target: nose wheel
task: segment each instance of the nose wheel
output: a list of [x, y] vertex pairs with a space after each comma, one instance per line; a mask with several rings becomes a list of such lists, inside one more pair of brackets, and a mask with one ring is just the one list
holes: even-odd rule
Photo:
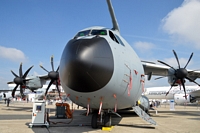
[[98, 128], [99, 124], [102, 124], [103, 122], [104, 127], [110, 127], [112, 123], [111, 122], [111, 114], [106, 112], [102, 112], [99, 116], [97, 111], [96, 110], [93, 114], [91, 122], [92, 129], [93, 127], [94, 129]]
[[95, 111], [92, 116], [91, 125], [93, 129], [99, 128], [98, 127], [99, 123], [98, 122], [98, 118], [99, 116], [97, 111]]

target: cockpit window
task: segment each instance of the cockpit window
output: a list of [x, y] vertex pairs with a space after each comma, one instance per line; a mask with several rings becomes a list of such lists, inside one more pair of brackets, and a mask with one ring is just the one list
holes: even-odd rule
[[75, 37], [88, 36], [90, 32], [90, 30], [85, 30], [87, 31], [82, 31], [78, 32], [78, 33]]
[[76, 36], [75, 37], [75, 38], [84, 36], [95, 35], [107, 35], [107, 31], [105, 30], [91, 30], [93, 31], [89, 30], [84, 30], [86, 31], [82, 31], [78, 32]]
[[105, 30], [92, 30], [91, 35], [107, 35], [107, 31]]

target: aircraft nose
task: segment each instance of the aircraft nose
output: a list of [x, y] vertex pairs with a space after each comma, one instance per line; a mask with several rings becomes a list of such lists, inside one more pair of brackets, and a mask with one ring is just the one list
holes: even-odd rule
[[70, 40], [65, 47], [61, 59], [59, 73], [60, 71], [60, 76], [62, 83], [69, 87], [71, 89], [75, 91], [82, 92], [91, 92], [96, 91], [100, 89], [106, 85], [110, 80], [113, 74], [114, 68], [114, 64], [113, 55], [109, 44], [106, 39], [105, 39], [101, 37], [93, 37], [95, 38], [87, 39], [77, 39], [79, 40], [74, 39]]

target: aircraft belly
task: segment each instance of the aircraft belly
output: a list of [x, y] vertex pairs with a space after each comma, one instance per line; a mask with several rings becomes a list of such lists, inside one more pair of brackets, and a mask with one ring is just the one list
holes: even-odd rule
[[[68, 87], [67, 91], [65, 88], [64, 90], [70, 93], [66, 93], [71, 95], [69, 97], [73, 102], [74, 103], [83, 107], [87, 107], [89, 103], [89, 107], [93, 109], [98, 109], [100, 108], [100, 104], [102, 101], [102, 109], [114, 109], [116, 105], [117, 109], [122, 109], [130, 107], [134, 106], [133, 105], [133, 101], [131, 97], [126, 97], [128, 96], [123, 97], [122, 95], [117, 97], [116, 98], [111, 90], [109, 93], [109, 89], [105, 87], [104, 89], [99, 90], [96, 92], [87, 93], [83, 94], [79, 94], [78, 92], [71, 92], [74, 90], [68, 91], [70, 90]], [[103, 94], [105, 95], [100, 95], [98, 94]]]

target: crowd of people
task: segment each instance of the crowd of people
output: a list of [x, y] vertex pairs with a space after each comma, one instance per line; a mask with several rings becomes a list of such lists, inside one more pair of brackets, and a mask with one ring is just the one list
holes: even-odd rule
[[153, 101], [154, 100], [150, 101], [150, 108], [156, 108], [154, 107], [158, 108], [158, 106], [161, 106], [160, 101], [155, 101], [157, 100]]

